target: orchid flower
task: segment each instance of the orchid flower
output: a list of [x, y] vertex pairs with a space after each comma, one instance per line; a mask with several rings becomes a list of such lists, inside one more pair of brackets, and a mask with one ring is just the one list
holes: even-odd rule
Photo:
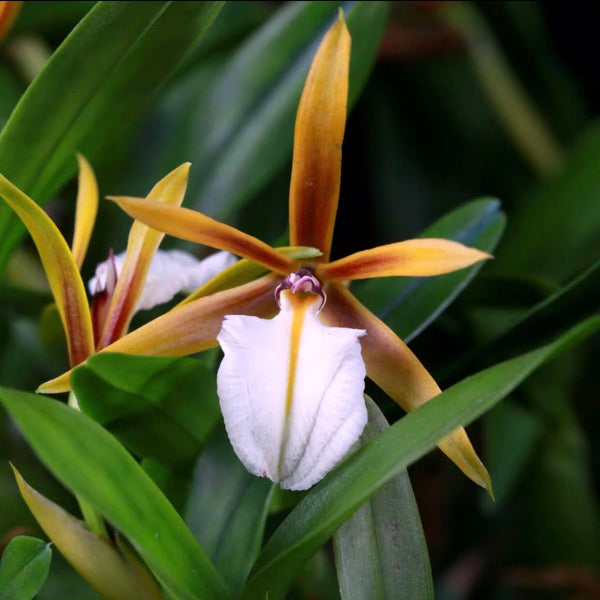
[[[346, 282], [365, 278], [395, 276], [431, 276], [451, 272], [490, 257], [487, 253], [444, 239], [415, 239], [365, 250], [335, 261], [329, 259], [340, 187], [342, 142], [345, 127], [351, 39], [342, 15], [324, 37], [311, 66], [300, 101], [296, 122], [290, 193], [290, 244], [318, 248], [318, 256], [303, 260], [287, 255], [255, 238], [193, 210], [133, 197], [112, 197], [132, 217], [167, 234], [223, 250], [257, 263], [271, 273], [250, 282], [227, 289], [231, 266], [200, 294], [103, 349], [107, 351], [140, 354], [186, 355], [221, 344], [225, 356], [218, 375], [219, 396], [228, 432], [237, 454], [251, 472], [270, 477], [287, 487], [298, 489], [313, 485], [349, 451], [367, 421], [362, 397], [364, 372], [405, 410], [412, 411], [442, 391], [417, 358], [395, 333], [356, 299]], [[490, 478], [462, 427], [439, 442], [439, 447], [475, 482], [491, 491]], [[69, 373], [40, 386], [40, 391], [55, 393], [69, 388]]]
[[[182, 251], [161, 251], [156, 249], [165, 235], [139, 223], [134, 223], [130, 231], [127, 250], [115, 256], [111, 252], [108, 259], [97, 266], [95, 275], [88, 284], [92, 300], [90, 308], [79, 271], [84, 260], [93, 229], [98, 207], [98, 187], [92, 168], [83, 156], [79, 156], [79, 183], [73, 240], [70, 249], [61, 234], [43, 210], [8, 180], [0, 175], [0, 194], [20, 217], [29, 230], [38, 249], [66, 333], [71, 366], [77, 365], [99, 349], [111, 343], [126, 333], [134, 313], [167, 302], [180, 292], [190, 293], [236, 261], [234, 256], [225, 252], [219, 252], [201, 261]], [[190, 166], [186, 163], [170, 173], [154, 187], [147, 197], [153, 201], [179, 205], [183, 199]]]

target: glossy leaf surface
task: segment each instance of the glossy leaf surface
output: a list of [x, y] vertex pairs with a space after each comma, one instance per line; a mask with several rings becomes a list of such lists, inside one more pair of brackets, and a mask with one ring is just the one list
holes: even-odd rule
[[[426, 543], [417, 506], [407, 471], [402, 471], [386, 484], [356, 511], [338, 530], [333, 537], [338, 578], [342, 600], [395, 600], [399, 598], [417, 598], [425, 600], [433, 598], [433, 584]], [[363, 445], [390, 427], [377, 406], [369, 397], [365, 396], [369, 420], [360, 440]]]
[[12, 539], [4, 550], [0, 564], [0, 600], [32, 600], [45, 581], [50, 567], [52, 552], [50, 545], [39, 539], [26, 536], [19, 536]]
[[266, 478], [257, 478], [248, 473], [234, 453], [224, 428], [220, 427], [201, 454], [197, 463], [186, 513], [186, 521], [192, 532], [218, 568], [234, 594], [239, 593], [260, 550], [267, 513], [274, 484]]
[[45, 497], [30, 486], [15, 468], [14, 473], [22, 496], [40, 526], [62, 554], [87, 582], [109, 600], [159, 600], [162, 594], [155, 580], [133, 555], [125, 559], [108, 540], [89, 530], [84, 522], [72, 516], [59, 506]]
[[217, 422], [220, 415], [213, 373], [196, 360], [183, 358], [136, 356], [122, 354], [98, 353], [72, 374], [73, 389], [82, 410], [121, 440], [123, 444], [139, 456], [173, 462], [193, 458]]

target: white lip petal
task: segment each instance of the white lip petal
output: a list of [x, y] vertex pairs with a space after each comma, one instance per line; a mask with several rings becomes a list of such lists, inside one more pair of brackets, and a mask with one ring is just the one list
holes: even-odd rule
[[[177, 294], [181, 292], [191, 293], [237, 260], [234, 255], [223, 251], [215, 253], [202, 261], [185, 252], [177, 250], [164, 251], [158, 250], [154, 255], [146, 279], [143, 291], [135, 310], [149, 309], [169, 301]], [[107, 281], [108, 265], [106, 261], [97, 266], [95, 275], [88, 283], [88, 289], [93, 296], [106, 288]], [[118, 278], [123, 267], [125, 252], [114, 256], [114, 262]]]
[[320, 299], [311, 297], [300, 300], [287, 291], [281, 294], [282, 311], [274, 318], [269, 320], [237, 315], [226, 317], [218, 338], [225, 355], [218, 373], [218, 392], [228, 434], [238, 456], [251, 473], [278, 481], [283, 488], [298, 490], [309, 488], [325, 476], [346, 455], [360, 435], [368, 419], [363, 396], [365, 371], [358, 338], [366, 333], [361, 330], [328, 327], [322, 324], [317, 314]]

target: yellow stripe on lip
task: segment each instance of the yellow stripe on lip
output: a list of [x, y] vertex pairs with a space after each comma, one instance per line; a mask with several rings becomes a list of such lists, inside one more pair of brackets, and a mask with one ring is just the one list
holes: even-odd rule
[[278, 464], [278, 478], [281, 478], [281, 472], [287, 447], [291, 413], [294, 397], [299, 352], [302, 330], [304, 323], [307, 309], [316, 301], [320, 301], [319, 297], [312, 294], [308, 295], [295, 295], [286, 290], [282, 293], [287, 295], [290, 303], [293, 314], [291, 326], [289, 363], [288, 370], [288, 379], [286, 393], [283, 434], [280, 449], [280, 454]]

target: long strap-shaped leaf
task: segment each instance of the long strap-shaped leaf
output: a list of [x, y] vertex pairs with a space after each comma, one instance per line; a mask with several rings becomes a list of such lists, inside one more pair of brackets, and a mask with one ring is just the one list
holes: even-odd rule
[[104, 429], [89, 418], [64, 404], [47, 398], [0, 387], [0, 401], [19, 425], [28, 441], [45, 464], [67, 487], [90, 504], [127, 537], [165, 588], [178, 600], [218, 600], [230, 597], [224, 583], [211, 561], [197, 543], [181, 518], [162, 493], [128, 452]]
[[291, 513], [267, 543], [255, 565], [243, 596], [243, 600], [253, 600], [267, 597], [271, 600], [281, 599], [297, 571], [308, 559], [360, 505], [397, 474], [433, 448], [438, 440], [458, 427], [469, 423], [491, 407], [508, 394], [535, 369], [567, 346], [587, 336], [600, 327], [600, 315], [596, 315], [576, 326], [550, 344], [536, 350], [496, 365], [462, 381], [408, 415], [356, 452], [312, 490]]
[[[80, 150], [93, 162], [101, 152], [110, 151], [125, 128], [130, 127], [144, 111], [154, 94], [196, 45], [219, 11], [223, 2], [99, 2], [85, 17], [57, 50], [22, 98], [0, 135], [0, 171], [28, 194], [42, 204], [65, 183], [75, 170], [74, 153]], [[22, 229], [4, 208], [0, 208], [0, 269], [22, 233]]]
[[[417, 506], [408, 474], [405, 469], [399, 473], [358, 509], [337, 531], [333, 537], [339, 586], [342, 600], [391, 600], [406, 599], [433, 600], [433, 583], [426, 543]], [[365, 444], [390, 426], [377, 406], [369, 397], [365, 396], [369, 419], [361, 438], [361, 443]]]

